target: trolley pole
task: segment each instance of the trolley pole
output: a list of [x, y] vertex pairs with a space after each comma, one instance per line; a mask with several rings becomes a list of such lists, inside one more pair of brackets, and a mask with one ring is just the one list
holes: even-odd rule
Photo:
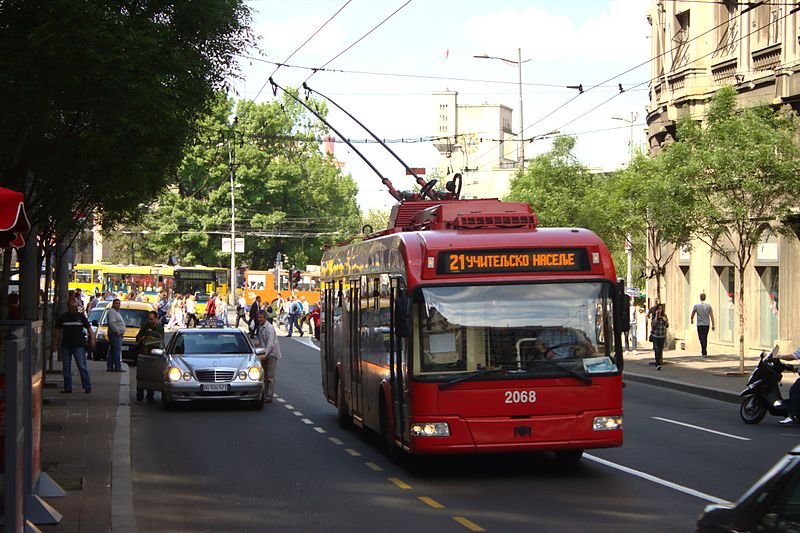
[[[236, 283], [235, 240], [235, 171], [233, 149], [233, 144], [229, 134], [228, 141], [229, 162], [230, 174], [231, 204], [230, 255], [230, 263], [229, 302], [232, 307], [236, 305]], [[235, 126], [238, 119], [234, 118], [230, 134], [235, 135]]]

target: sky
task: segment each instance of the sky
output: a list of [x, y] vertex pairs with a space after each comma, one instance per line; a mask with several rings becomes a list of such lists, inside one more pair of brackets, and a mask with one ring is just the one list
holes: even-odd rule
[[[516, 60], [521, 49], [524, 134], [526, 138], [556, 131], [577, 136], [576, 156], [587, 167], [608, 170], [622, 167], [628, 159], [630, 139], [638, 146], [644, 142], [650, 51], [650, 28], [646, 18], [649, 0], [293, 0], [246, 0], [253, 11], [253, 29], [258, 38], [257, 47], [240, 58], [241, 79], [232, 80], [232, 97], [267, 102], [275, 98], [267, 81], [271, 74], [281, 87], [299, 87], [303, 82], [334, 100], [384, 140], [417, 139], [436, 135], [432, 91], [457, 90], [459, 104], [502, 104], [513, 109], [513, 130], [519, 130], [519, 100], [518, 65], [472, 57], [481, 54]], [[358, 202], [362, 211], [390, 208], [395, 202], [376, 175], [347, 144], [336, 142], [335, 155], [359, 186]], [[415, 189], [413, 177], [405, 175], [404, 167], [379, 145], [355, 143], [355, 147], [399, 190]], [[389, 145], [410, 167], [438, 168], [440, 155], [430, 142], [394, 142]], [[368, 133], [331, 105], [328, 121], [350, 141], [368, 139]], [[525, 146], [526, 158], [549, 150], [550, 141], [543, 138]], [[583, 94], [568, 86], [584, 86]]]

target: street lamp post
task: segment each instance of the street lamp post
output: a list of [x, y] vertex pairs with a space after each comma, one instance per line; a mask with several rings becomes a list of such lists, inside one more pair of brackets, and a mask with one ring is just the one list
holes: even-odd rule
[[517, 65], [518, 71], [519, 108], [519, 126], [517, 152], [518, 165], [520, 170], [524, 170], [524, 147], [523, 132], [524, 128], [523, 111], [523, 96], [522, 73], [522, 64], [531, 60], [530, 59], [522, 60], [521, 55], [521, 48], [518, 48], [518, 58], [516, 61], [505, 58], [494, 56], [490, 56], [487, 54], [474, 55], [473, 58], [486, 59], [496, 59], [509, 64], [513, 64]]
[[[625, 237], [625, 249], [627, 258], [626, 287], [632, 287], [632, 257], [633, 253], [632, 248], [632, 237], [629, 232]], [[632, 110], [630, 119], [616, 116], [611, 117], [612, 119], [622, 121], [628, 123], [630, 127], [629, 154], [629, 164], [634, 156], [634, 124], [638, 116], [638, 112], [633, 112]]]

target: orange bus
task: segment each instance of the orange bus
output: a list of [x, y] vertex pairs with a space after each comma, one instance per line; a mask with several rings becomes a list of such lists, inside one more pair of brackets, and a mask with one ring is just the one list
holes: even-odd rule
[[244, 294], [246, 303], [250, 306], [257, 296], [261, 296], [261, 301], [271, 303], [278, 299], [278, 293], [284, 298], [293, 295], [300, 299], [305, 298], [311, 306], [319, 302], [319, 266], [308, 265], [305, 271], [300, 271], [300, 282], [294, 287], [290, 288], [289, 269], [280, 269], [280, 284], [278, 289], [275, 282], [275, 270], [246, 270], [245, 275], [245, 283]]

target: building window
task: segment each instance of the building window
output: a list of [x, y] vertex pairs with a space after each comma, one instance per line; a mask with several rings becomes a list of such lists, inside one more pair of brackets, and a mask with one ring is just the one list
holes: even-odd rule
[[717, 47], [713, 55], [715, 57], [726, 57], [734, 53], [739, 36], [738, 19], [736, 11], [738, 4], [736, 0], [723, 0], [715, 6], [715, 20], [717, 40]]
[[753, 26], [752, 31], [755, 32], [757, 47], [761, 48], [775, 44], [781, 41], [780, 31], [781, 27], [780, 22], [783, 18], [783, 7], [777, 4], [773, 5], [770, 1], [756, 8], [753, 18]]
[[689, 266], [680, 266], [682, 277], [681, 279], [683, 296], [683, 326], [687, 328], [690, 323], [690, 314], [692, 306], [692, 299], [690, 282], [689, 271]]
[[673, 48], [675, 52], [672, 66], [672, 70], [685, 66], [688, 62], [689, 58], [690, 26], [690, 10], [679, 13], [675, 16], [675, 32], [673, 36]]
[[718, 278], [718, 297], [717, 301], [718, 327], [719, 340], [723, 342], [733, 342], [734, 322], [735, 324], [734, 313], [735, 273], [733, 267], [716, 267]]
[[774, 266], [769, 267], [758, 267], [757, 270], [760, 279], [759, 294], [759, 301], [760, 321], [759, 325], [760, 345], [766, 348], [771, 348], [778, 337], [779, 315], [779, 268]]

